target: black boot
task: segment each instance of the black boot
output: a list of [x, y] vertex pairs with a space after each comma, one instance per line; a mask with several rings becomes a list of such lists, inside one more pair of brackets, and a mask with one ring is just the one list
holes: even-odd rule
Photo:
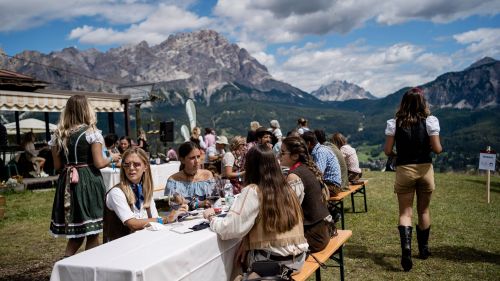
[[419, 226], [417, 225], [416, 224], [417, 240], [418, 241], [419, 257], [421, 259], [426, 259], [431, 255], [430, 251], [428, 247], [428, 242], [430, 230], [430, 226], [425, 230], [420, 230]]
[[406, 271], [410, 271], [412, 267], [411, 252], [412, 227], [413, 226], [405, 226], [399, 225], [398, 228], [400, 235], [401, 247], [402, 251], [401, 264], [405, 272]]

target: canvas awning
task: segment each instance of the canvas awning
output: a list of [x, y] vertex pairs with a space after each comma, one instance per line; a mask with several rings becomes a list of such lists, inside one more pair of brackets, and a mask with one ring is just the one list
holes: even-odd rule
[[25, 111], [48, 112], [61, 112], [65, 106], [67, 101], [71, 96], [79, 94], [86, 96], [96, 112], [123, 112], [124, 108], [123, 101], [129, 99], [129, 96], [116, 94], [89, 92], [69, 91], [45, 89], [41, 89], [34, 92], [13, 91], [5, 90], [0, 90], [0, 110], [11, 111]]
[[[45, 121], [40, 120], [32, 118], [27, 118], [29, 119], [24, 119], [19, 121], [19, 126], [21, 134], [22, 133], [32, 132], [35, 133], [45, 133], [46, 131], [46, 126]], [[16, 122], [11, 122], [13, 123], [9, 123], [5, 124], [5, 126], [9, 135], [13, 135], [16, 134]], [[52, 131], [57, 127], [56, 125], [49, 123], [49, 130]]]

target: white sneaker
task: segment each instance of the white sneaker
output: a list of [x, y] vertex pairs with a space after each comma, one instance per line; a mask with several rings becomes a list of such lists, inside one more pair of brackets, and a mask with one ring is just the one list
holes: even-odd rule
[[49, 177], [49, 175], [43, 171], [42, 171], [39, 176], [42, 177]]
[[38, 173], [37, 175], [36, 171], [33, 171], [29, 172], [30, 175], [34, 177], [38, 177]]

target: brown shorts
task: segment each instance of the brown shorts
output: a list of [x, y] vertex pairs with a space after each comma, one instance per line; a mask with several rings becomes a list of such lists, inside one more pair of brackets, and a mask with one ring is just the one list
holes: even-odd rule
[[417, 190], [421, 192], [432, 192], [435, 188], [433, 167], [431, 163], [426, 163], [424, 164], [412, 164], [397, 166], [396, 169], [396, 178], [394, 186], [394, 193], [411, 193]]

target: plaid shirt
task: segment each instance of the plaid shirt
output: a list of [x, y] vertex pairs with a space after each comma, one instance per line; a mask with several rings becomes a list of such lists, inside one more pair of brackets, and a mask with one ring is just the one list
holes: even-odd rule
[[341, 175], [340, 166], [338, 160], [335, 155], [331, 149], [323, 145], [317, 143], [312, 150], [311, 154], [315, 162], [319, 169], [323, 174], [323, 179], [327, 182], [336, 184], [341, 187]]

